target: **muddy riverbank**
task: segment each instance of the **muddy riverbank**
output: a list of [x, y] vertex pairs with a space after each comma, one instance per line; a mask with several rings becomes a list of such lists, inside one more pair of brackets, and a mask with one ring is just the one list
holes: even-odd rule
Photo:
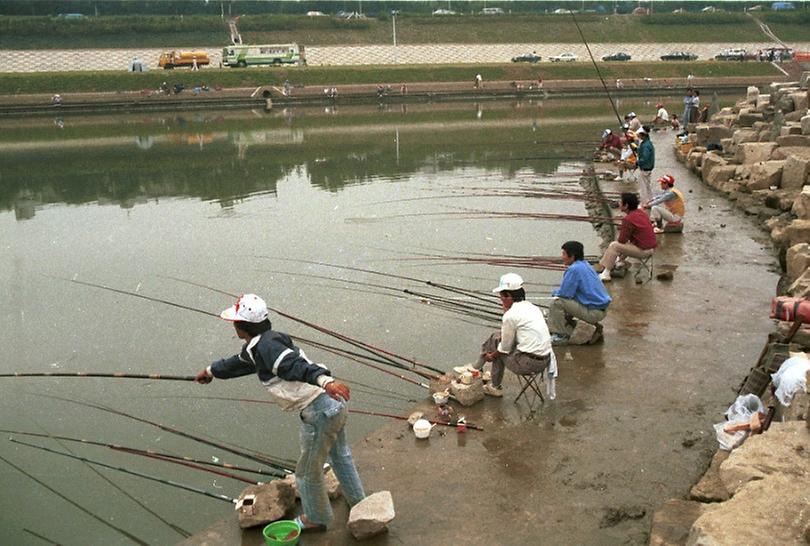
[[[758, 225], [677, 162], [672, 149], [672, 132], [654, 134], [658, 155], [656, 173], [672, 173], [687, 196], [688, 215], [684, 234], [663, 234], [655, 259], [655, 269], [674, 271], [673, 281], [636, 285], [631, 277], [614, 280], [609, 289], [614, 300], [605, 323], [605, 344], [557, 349], [560, 367], [556, 398], [531, 415], [523, 404], [513, 404], [517, 381], [508, 374], [504, 399], [491, 399], [461, 412], [487, 429], [483, 432], [433, 434], [429, 441], [416, 441], [404, 425], [396, 422], [368, 435], [353, 448], [368, 491], [391, 490], [398, 514], [387, 535], [371, 540], [368, 544], [530, 544], [647, 544], [651, 516], [668, 498], [684, 496], [705, 470], [717, 445], [711, 428], [735, 396], [734, 390], [760, 350], [771, 323], [763, 309], [778, 279], [777, 263], [769, 243]], [[187, 544], [262, 544], [258, 530], [241, 533], [231, 519], [227, 519], [188, 540]], [[339, 501], [336, 523], [328, 532], [305, 537], [307, 544], [341, 544], [354, 542], [345, 528], [345, 511]], [[472, 361], [478, 347], [459, 345], [443, 364], [447, 367]], [[631, 184], [604, 182], [604, 190], [634, 189]]]

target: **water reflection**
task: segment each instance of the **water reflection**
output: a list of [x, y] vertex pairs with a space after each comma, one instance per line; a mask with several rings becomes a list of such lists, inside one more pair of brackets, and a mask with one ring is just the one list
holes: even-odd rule
[[34, 218], [39, 207], [54, 203], [79, 204], [93, 202], [129, 207], [148, 200], [170, 197], [217, 201], [224, 207], [253, 194], [276, 193], [278, 181], [303, 166], [313, 186], [332, 193], [348, 185], [412, 175], [429, 167], [435, 172], [467, 166], [495, 169], [507, 176], [530, 160], [530, 168], [539, 173], [554, 172], [562, 160], [588, 155], [582, 144], [571, 144], [574, 135], [594, 134], [610, 119], [610, 112], [599, 102], [521, 101], [514, 103], [439, 104], [433, 105], [413, 104], [379, 111], [374, 107], [287, 108], [270, 112], [209, 112], [190, 114], [77, 118], [7, 123], [0, 138], [1, 175], [0, 210], [13, 210], [18, 221]]

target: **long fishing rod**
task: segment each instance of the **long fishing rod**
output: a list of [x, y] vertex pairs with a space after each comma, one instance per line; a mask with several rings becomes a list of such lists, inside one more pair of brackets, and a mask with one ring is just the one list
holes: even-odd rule
[[102, 462], [62, 452], [45, 447], [17, 440], [13, 438], [8, 438], [11, 442], [70, 458], [91, 464], [114, 470], [181, 489], [199, 494], [212, 498], [236, 504], [237, 499], [220, 494], [208, 491], [174, 481], [150, 475], [122, 467], [113, 466]]
[[213, 447], [223, 450], [271, 467], [277, 474], [278, 477], [283, 477], [293, 472], [292, 468], [285, 465], [283, 461], [274, 460], [267, 456], [260, 456], [230, 447], [180, 430], [173, 427], [155, 422], [115, 409], [100, 405], [57, 396], [38, 393], [32, 393], [32, 395], [64, 401], [78, 405], [92, 408], [124, 417], [153, 426], [170, 433]]
[[160, 374], [135, 374], [120, 372], [109, 373], [91, 372], [15, 372], [13, 373], [4, 373], [0, 374], [0, 378], [7, 377], [76, 377], [109, 378], [142, 379], [157, 380], [188, 381], [192, 382], [196, 380], [195, 376], [162, 375]]
[[[348, 410], [353, 413], [362, 414], [372, 416], [384, 417], [407, 421], [409, 417], [400, 415], [377, 412], [373, 412], [351, 408]], [[428, 419], [429, 423], [452, 427], [456, 427], [459, 423], [450, 421], [432, 420]], [[485, 429], [481, 426], [465, 422], [467, 428], [482, 431]]]
[[[153, 302], [167, 305], [212, 317], [219, 318], [219, 314], [210, 312], [197, 308], [180, 304], [167, 300], [144, 295], [99, 284], [52, 276], [47, 277], [109, 291], [120, 294], [133, 296]], [[400, 363], [395, 362], [391, 363], [389, 359], [379, 361], [408, 371], [412, 371], [412, 369]], [[300, 336], [293, 336], [299, 340], [310, 344], [314, 343]], [[382, 358], [382, 354], [377, 356]]]
[[[399, 415], [355, 409], [356, 408], [350, 408], [347, 410], [351, 413], [373, 416], [393, 418], [400, 420], [408, 420], [408, 417]], [[261, 404], [268, 404], [272, 402], [265, 400], [242, 398], [232, 398], [222, 397], [217, 399], [227, 401], [231, 401]], [[430, 422], [447, 426], [455, 426], [458, 424], [445, 421], [440, 421], [436, 420]], [[477, 430], [483, 430], [481, 426], [467, 424], [467, 427]]]
[[[267, 306], [269, 310], [283, 317], [294, 321], [341, 340], [354, 346], [373, 353], [381, 353], [390, 357], [402, 360], [416, 366], [430, 370], [438, 374], [443, 374], [443, 371], [417, 361], [391, 352], [381, 348], [319, 325], [298, 317], [291, 315], [273, 307]], [[174, 277], [166, 277], [179, 282], [184, 283], [203, 288], [236, 298], [240, 296], [232, 293], [198, 283]], [[405, 367], [410, 371], [428, 379], [435, 379], [436, 376]], [[392, 363], [399, 364], [394, 361]]]
[[[151, 508], [145, 503], [131, 494], [98, 469], [91, 465], [86, 464], [87, 469], [94, 473], [98, 477], [141, 508], [146, 512], [151, 515], [184, 538], [190, 537], [192, 533], [172, 522]], [[57, 439], [54, 441], [61, 447], [72, 454], [74, 452], [61, 441]], [[37, 426], [46, 434], [50, 434], [43, 426], [32, 419]]]
[[[162, 457], [162, 458], [221, 468], [268, 476], [278, 477], [276, 475], [263, 469], [246, 468], [232, 464], [201, 460], [185, 456], [179, 456], [150, 450], [146, 450], [119, 445], [73, 437], [8, 429], [0, 429], [0, 433], [4, 433], [50, 439], [58, 441], [65, 441], [106, 448], [137, 455]], [[224, 477], [232, 477], [230, 474]]]
[[129, 532], [111, 523], [60, 492], [15, 464], [0, 454], [0, 460], [1, 460], [22, 474], [52, 493], [94, 519], [124, 536], [133, 542], [142, 546], [149, 546], [149, 543], [143, 540]]
[[503, 312], [496, 311], [494, 307], [486, 308], [474, 303], [463, 303], [452, 299], [430, 294], [410, 290], [406, 288], [405, 292], [410, 295], [425, 299], [432, 302], [436, 302], [457, 308], [461, 312], [467, 312], [479, 318], [496, 318], [499, 322]]
[[49, 544], [56, 546], [61, 546], [61, 543], [56, 542], [38, 533], [26, 528], [22, 528], [22, 531], [31, 535]]

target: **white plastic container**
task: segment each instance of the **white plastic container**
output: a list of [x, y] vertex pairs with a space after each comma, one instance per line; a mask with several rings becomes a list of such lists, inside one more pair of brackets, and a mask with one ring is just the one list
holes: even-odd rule
[[416, 437], [420, 439], [424, 439], [428, 438], [433, 427], [429, 421], [425, 419], [419, 419], [414, 423], [413, 428], [414, 433]]

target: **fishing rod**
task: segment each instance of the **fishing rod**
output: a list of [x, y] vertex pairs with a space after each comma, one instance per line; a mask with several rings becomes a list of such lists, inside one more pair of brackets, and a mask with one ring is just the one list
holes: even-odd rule
[[13, 373], [4, 373], [0, 374], [0, 378], [7, 377], [77, 377], [110, 378], [142, 379], [157, 380], [188, 381], [192, 382], [196, 380], [195, 376], [162, 375], [160, 374], [135, 374], [120, 372], [109, 373], [89, 372], [15, 372]]
[[[400, 415], [354, 409], [353, 407], [348, 410], [353, 413], [374, 416], [392, 418], [399, 420], [409, 420], [409, 417]], [[459, 424], [457, 422], [434, 420], [426, 419], [431, 423], [451, 427], [455, 427]], [[478, 425], [472, 424], [465, 421], [466, 427], [470, 429], [482, 431], [485, 429]]]
[[220, 494], [208, 491], [174, 481], [150, 475], [122, 467], [113, 466], [102, 462], [51, 449], [46, 447], [17, 440], [13, 438], [9, 438], [10, 442], [26, 446], [77, 460], [83, 462], [114, 470], [181, 489], [199, 494], [212, 498], [236, 504], [237, 499]]
[[[172, 459], [191, 463], [240, 471], [244, 472], [276, 477], [277, 475], [262, 469], [246, 468], [232, 464], [201, 460], [185, 456], [180, 456], [149, 450], [145, 450], [114, 444], [72, 437], [25, 431], [6, 429], [0, 429], [0, 433], [12, 434], [78, 443], [100, 447], [105, 447], [117, 451], [125, 452], [137, 455], [160, 457], [166, 459]], [[232, 475], [226, 475], [222, 474], [226, 477], [232, 477]]]
[[496, 311], [494, 307], [486, 309], [477, 304], [469, 303], [463, 303], [456, 300], [430, 294], [423, 293], [406, 289], [405, 293], [434, 302], [440, 303], [457, 308], [458, 310], [467, 312], [479, 318], [496, 318], [499, 322], [503, 312]]
[[129, 532], [111, 523], [60, 492], [15, 464], [0, 454], [0, 459], [11, 467], [49, 491], [70, 504], [92, 518], [129, 539], [133, 542], [142, 546], [150, 546], [149, 543], [143, 540]]
[[22, 528], [22, 531], [27, 533], [49, 544], [56, 546], [61, 546], [61, 543], [56, 542], [42, 535], [31, 530], [26, 528]]
[[173, 427], [155, 422], [115, 409], [100, 405], [57, 396], [38, 393], [32, 393], [32, 395], [64, 401], [78, 405], [92, 408], [124, 417], [153, 426], [160, 429], [182, 437], [196, 441], [203, 444], [223, 450], [271, 467], [276, 473], [276, 477], [283, 477], [293, 472], [293, 469], [283, 461], [274, 459], [264, 455], [260, 456], [230, 447], [221, 443], [212, 441], [180, 430]]
[[[374, 412], [352, 408], [348, 408], [347, 412], [372, 416], [385, 417], [408, 421], [409, 418], [405, 416], [378, 412]], [[270, 404], [270, 401], [264, 400], [241, 398], [232, 398], [222, 397], [217, 399], [227, 401], [231, 401], [251, 403], [262, 404]], [[430, 421], [433, 423], [440, 424], [446, 426], [456, 426], [457, 423], [453, 423], [444, 421]], [[484, 430], [483, 428], [477, 425], [470, 425], [468, 422], [467, 427], [476, 430]]]
[[[159, 303], [194, 312], [212, 317], [219, 318], [219, 314], [210, 312], [197, 308], [176, 303], [171, 301], [144, 295], [99, 284], [64, 278], [46, 275], [51, 278], [74, 283], [95, 288], [111, 291], [115, 293], [137, 297], [149, 301]], [[386, 364], [395, 366], [401, 369], [414, 372], [413, 370], [403, 364], [386, 359]], [[300, 336], [293, 336], [299, 340], [306, 343], [312, 344], [312, 342]], [[376, 356], [383, 358], [381, 354]]]
[[[380, 356], [378, 353], [402, 360], [416, 366], [424, 368], [439, 374], [443, 374], [445, 372], [436, 368], [409, 358], [402, 356], [348, 336], [346, 335], [295, 316], [291, 315], [273, 307], [267, 306], [268, 310], [272, 311], [281, 316], [307, 326], [321, 332], [341, 340], [354, 346]], [[175, 281], [196, 286], [236, 298], [240, 297], [235, 294], [198, 283], [174, 277], [165, 277]], [[436, 376], [405, 367], [405, 369], [428, 379], [435, 379]], [[391, 360], [393, 364], [400, 364], [395, 361]]]
[[[193, 534], [167, 519], [130, 493], [116, 483], [110, 478], [98, 469], [91, 465], [87, 464], [86, 467], [97, 476], [120, 493], [140, 507], [146, 512], [151, 515], [184, 538], [190, 537]], [[70, 448], [66, 446], [63, 442], [57, 439], [55, 442], [68, 452], [73, 453]], [[32, 419], [38, 428], [42, 429], [45, 434], [50, 434], [43, 426]]]

